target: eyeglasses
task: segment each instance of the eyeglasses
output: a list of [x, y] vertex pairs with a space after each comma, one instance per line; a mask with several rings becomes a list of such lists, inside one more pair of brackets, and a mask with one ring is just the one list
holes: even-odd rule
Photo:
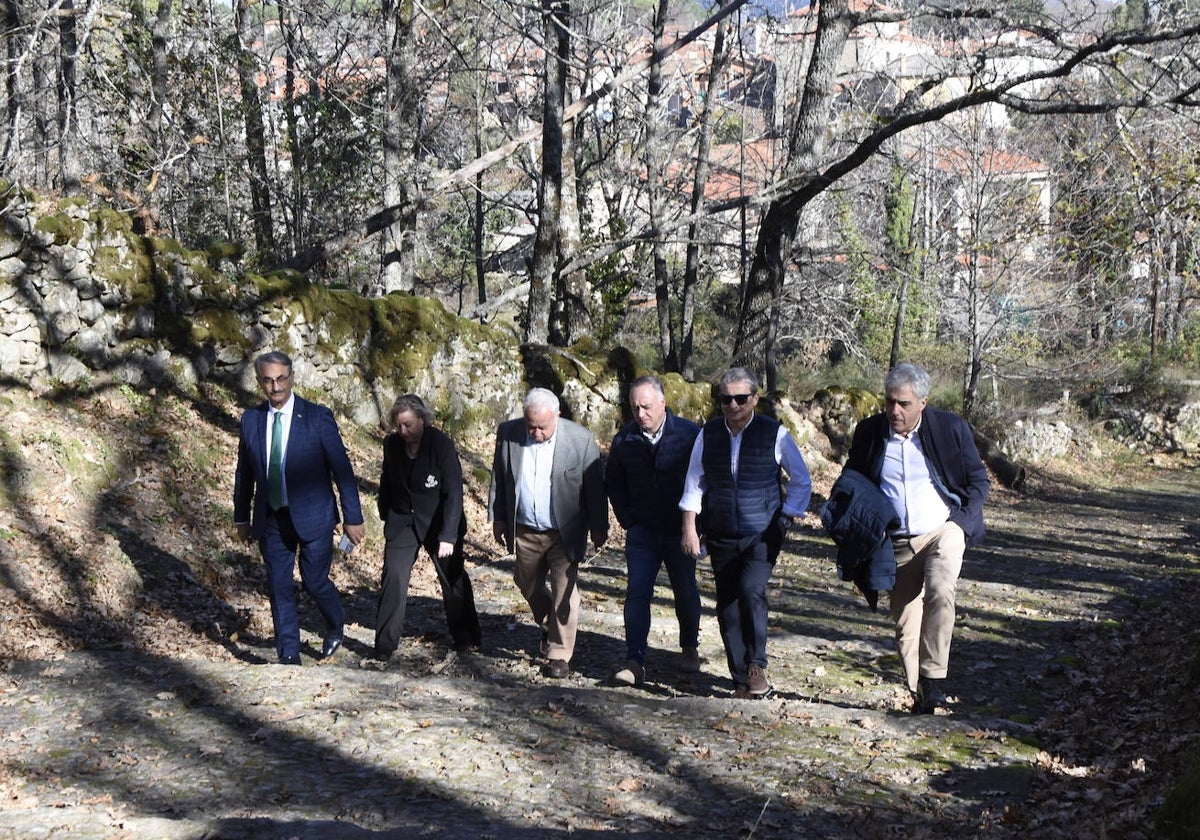
[[744, 393], [742, 394], [719, 394], [718, 399], [722, 405], [727, 406], [735, 402], [740, 406], [744, 406], [754, 394]]
[[268, 377], [259, 377], [258, 382], [264, 387], [279, 386], [283, 386], [290, 380], [292, 375], [291, 373], [288, 373], [274, 378]]

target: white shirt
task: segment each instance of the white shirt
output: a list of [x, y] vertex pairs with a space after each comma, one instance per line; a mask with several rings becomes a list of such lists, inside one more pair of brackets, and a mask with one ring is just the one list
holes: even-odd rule
[[286, 470], [287, 448], [290, 432], [290, 425], [294, 410], [295, 397], [293, 393], [282, 408], [277, 410], [273, 406], [269, 408], [266, 429], [266, 446], [268, 473], [270, 466], [270, 456], [275, 418], [275, 414], [280, 414], [282, 418], [281, 475], [282, 489], [282, 506], [288, 506], [288, 496], [286, 478]]
[[[782, 512], [785, 516], [800, 517], [804, 515], [811, 493], [811, 480], [802, 455], [791, 434], [781, 423], [777, 432], [774, 450], [775, 460], [787, 474], [786, 494], [783, 501]], [[703, 465], [703, 446], [704, 434], [700, 433], [693, 447], [679, 508], [684, 511], [699, 513], [707, 486]], [[730, 432], [730, 465], [732, 478], [736, 482], [739, 456], [743, 433], [758, 415], [752, 415], [746, 425], [737, 433]]]
[[898, 534], [919, 535], [931, 532], [949, 520], [950, 509], [935, 484], [917, 432], [921, 421], [906, 437], [890, 430], [886, 442], [880, 484], [882, 492], [891, 501], [900, 522]]
[[557, 428], [554, 435], [542, 443], [536, 443], [527, 436], [522, 446], [522, 462], [516, 489], [516, 523], [540, 531], [558, 529], [552, 506], [551, 478], [557, 434]]
[[661, 438], [666, 424], [665, 418], [664, 420], [654, 432], [648, 432], [644, 430], [640, 430], [643, 436], [652, 446], [657, 444]]

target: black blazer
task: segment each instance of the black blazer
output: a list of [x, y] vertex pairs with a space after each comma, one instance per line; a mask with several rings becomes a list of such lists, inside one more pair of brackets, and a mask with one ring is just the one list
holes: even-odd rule
[[412, 481], [408, 488], [412, 501], [415, 530], [423, 544], [433, 537], [439, 542], [455, 543], [467, 532], [467, 524], [463, 510], [463, 477], [458, 452], [450, 438], [439, 430], [427, 425], [424, 429], [410, 478], [402, 466], [406, 458], [404, 441], [397, 433], [388, 434], [383, 443], [383, 462], [378, 494], [378, 510], [380, 518], [386, 523], [388, 513], [392, 508], [392, 499], [403, 492], [404, 482]]

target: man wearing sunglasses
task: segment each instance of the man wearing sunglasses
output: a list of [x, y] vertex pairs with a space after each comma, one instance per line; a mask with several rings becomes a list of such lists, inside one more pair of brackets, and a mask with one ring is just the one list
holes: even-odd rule
[[[786, 532], [793, 519], [805, 513], [811, 494], [811, 479], [794, 437], [777, 420], [754, 413], [759, 399], [756, 374], [743, 367], [733, 367], [721, 376], [717, 392], [722, 415], [707, 421], [693, 446], [680, 507], [683, 512], [682, 550], [689, 556], [700, 557], [702, 536], [714, 574], [718, 620], [736, 698], [761, 698], [770, 694], [766, 652], [768, 613], [766, 590]], [[780, 487], [786, 473], [786, 491]]]

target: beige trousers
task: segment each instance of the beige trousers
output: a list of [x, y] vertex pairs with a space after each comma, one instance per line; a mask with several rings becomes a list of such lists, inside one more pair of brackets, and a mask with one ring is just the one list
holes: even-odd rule
[[535, 621], [547, 632], [547, 658], [570, 661], [575, 646], [581, 598], [578, 582], [578, 565], [569, 559], [558, 531], [534, 531], [517, 525], [516, 536], [514, 581], [530, 607]]
[[897, 569], [896, 581], [890, 597], [890, 613], [896, 625], [896, 642], [909, 690], [916, 691], [919, 676], [941, 680], [947, 675], [951, 640], [955, 619], [955, 594], [965, 550], [965, 534], [959, 525], [948, 522], [928, 534], [894, 541]]

